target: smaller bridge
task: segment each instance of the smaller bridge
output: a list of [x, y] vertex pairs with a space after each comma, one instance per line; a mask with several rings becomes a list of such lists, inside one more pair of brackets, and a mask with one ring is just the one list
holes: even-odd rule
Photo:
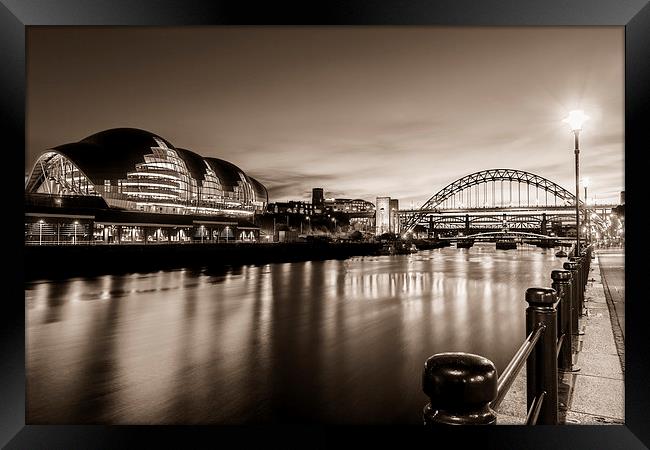
[[495, 232], [488, 232], [472, 234], [471, 235], [447, 237], [440, 237], [440, 240], [445, 240], [454, 242], [459, 241], [473, 241], [492, 242], [496, 241], [509, 240], [517, 242], [522, 242], [526, 240], [537, 241], [545, 241], [563, 243], [570, 245], [575, 241], [575, 237], [568, 237], [548, 236], [535, 233], [512, 231], [497, 231]]

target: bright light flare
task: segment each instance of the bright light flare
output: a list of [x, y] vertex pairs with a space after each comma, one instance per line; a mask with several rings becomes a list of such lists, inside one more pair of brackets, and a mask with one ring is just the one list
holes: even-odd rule
[[569, 115], [562, 121], [569, 125], [572, 131], [579, 131], [582, 129], [582, 125], [589, 119], [589, 116], [585, 115], [583, 110], [574, 110], [569, 112]]

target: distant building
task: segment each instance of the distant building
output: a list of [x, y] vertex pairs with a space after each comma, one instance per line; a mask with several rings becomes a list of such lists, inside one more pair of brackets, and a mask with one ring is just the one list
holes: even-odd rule
[[352, 228], [357, 230], [368, 231], [374, 230], [375, 224], [375, 205], [368, 201], [361, 199], [352, 199], [337, 198], [333, 199], [326, 199], [324, 203], [326, 211], [330, 211], [334, 213], [344, 214], [348, 217], [349, 223]]
[[400, 233], [399, 213], [399, 203], [398, 199], [392, 199], [389, 197], [377, 197], [375, 220], [376, 226], [376, 235], [380, 235], [386, 233]]
[[376, 226], [376, 234], [379, 235], [390, 232], [390, 197], [377, 197], [376, 204], [376, 216], [375, 220]]
[[317, 208], [321, 208], [323, 207], [324, 199], [324, 192], [323, 188], [313, 188], [312, 191], [312, 204]]
[[372, 203], [362, 199], [350, 199], [336, 198], [334, 199], [328, 199], [324, 201], [325, 209], [329, 209], [334, 212], [352, 213], [365, 212], [373, 212], [376, 206]]
[[324, 199], [324, 195], [323, 188], [314, 188], [312, 191], [312, 202], [300, 200], [292, 200], [284, 202], [269, 203], [267, 209], [268, 213], [279, 214], [297, 214], [308, 216], [326, 214], [341, 214], [345, 215], [348, 222], [352, 229], [365, 231], [374, 230], [375, 224], [375, 205], [371, 202], [361, 199], [337, 198]]
[[267, 211], [272, 213], [287, 214], [292, 214], [313, 215], [315, 212], [315, 208], [313, 204], [309, 202], [305, 201], [295, 201], [282, 202], [268, 203]]
[[399, 199], [390, 199], [390, 225], [391, 231], [389, 232], [396, 233], [400, 233], [400, 224], [398, 211], [399, 211]]
[[292, 230], [281, 230], [277, 232], [278, 236], [277, 237], [277, 242], [297, 242], [299, 239], [299, 235], [298, 231]]

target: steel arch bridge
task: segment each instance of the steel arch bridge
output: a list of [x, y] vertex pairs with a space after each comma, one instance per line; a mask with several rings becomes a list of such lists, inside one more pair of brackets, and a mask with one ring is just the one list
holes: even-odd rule
[[[554, 220], [572, 219], [575, 224], [575, 196], [563, 187], [539, 175], [517, 169], [489, 169], [469, 174], [447, 185], [430, 198], [422, 207], [416, 210], [400, 210], [403, 231], [412, 231], [416, 225], [426, 222], [430, 227], [457, 228], [464, 226], [469, 229], [470, 223], [484, 229], [499, 228], [506, 220], [506, 211], [512, 212], [509, 222], [512, 228], [545, 228], [547, 223]], [[596, 217], [594, 225], [603, 226], [601, 217]], [[584, 210], [584, 203], [580, 200], [579, 207]], [[507, 184], [507, 192], [503, 189]]]

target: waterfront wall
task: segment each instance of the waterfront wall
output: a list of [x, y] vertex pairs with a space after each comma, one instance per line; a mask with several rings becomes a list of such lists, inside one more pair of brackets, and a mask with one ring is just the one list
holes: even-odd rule
[[342, 259], [350, 257], [376, 254], [382, 245], [378, 243], [267, 243], [177, 244], [154, 245], [148, 244], [112, 245], [25, 246], [25, 279], [57, 278], [90, 275], [153, 271], [186, 267], [217, 266], [332, 259]]

